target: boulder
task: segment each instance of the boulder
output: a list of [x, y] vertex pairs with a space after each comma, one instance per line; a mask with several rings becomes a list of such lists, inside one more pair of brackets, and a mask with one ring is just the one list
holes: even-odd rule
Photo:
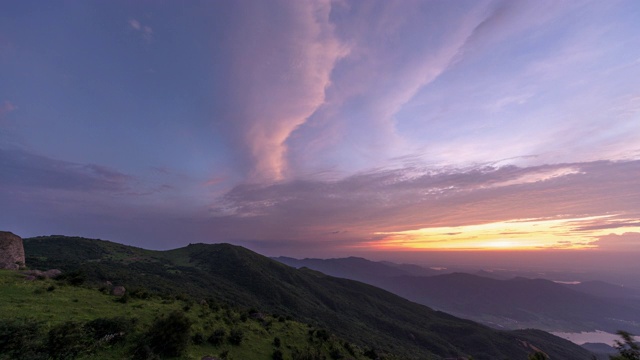
[[0, 231], [0, 269], [6, 269], [17, 270], [25, 266], [25, 254], [22, 239], [18, 236], [10, 232]]
[[112, 295], [119, 296], [124, 296], [126, 292], [126, 291], [125, 287], [121, 286], [115, 286], [112, 290]]
[[62, 273], [62, 271], [58, 269], [52, 269], [48, 270], [43, 273], [45, 277], [52, 279], [53, 279], [61, 275]]

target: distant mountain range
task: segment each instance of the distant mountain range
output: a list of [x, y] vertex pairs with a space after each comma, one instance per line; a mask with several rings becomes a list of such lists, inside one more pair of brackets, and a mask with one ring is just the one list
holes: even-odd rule
[[151, 251], [105, 241], [63, 236], [52, 236], [24, 239], [27, 266], [40, 269], [59, 268], [65, 271], [80, 271], [97, 284], [107, 281], [130, 288], [143, 288], [153, 292], [179, 294], [196, 298], [210, 298], [238, 306], [254, 307], [262, 311], [291, 316], [297, 319], [324, 327], [347, 340], [372, 348], [385, 350], [407, 359], [472, 357], [476, 359], [526, 359], [534, 351], [542, 351], [554, 359], [586, 359], [591, 356], [588, 351], [568, 341], [538, 330], [500, 331], [411, 302], [384, 290], [356, 281], [334, 277], [309, 269], [295, 269], [241, 247], [225, 244], [208, 245], [192, 244], [183, 248], [167, 251]]
[[275, 259], [291, 266], [311, 268], [332, 275], [362, 281], [382, 288], [415, 302], [462, 317], [487, 324], [497, 328], [517, 329], [528, 328], [537, 328], [549, 331], [579, 331], [600, 330], [612, 332], [622, 329], [635, 333], [640, 332], [640, 299], [638, 290], [597, 281], [574, 284], [560, 284], [549, 280], [539, 279], [516, 278], [505, 280], [490, 278], [491, 273], [482, 272], [478, 275], [462, 273], [434, 275], [437, 271], [423, 268], [404, 271], [408, 267], [390, 263], [376, 262], [358, 258], [326, 259], [306, 259], [300, 260], [280, 257]]

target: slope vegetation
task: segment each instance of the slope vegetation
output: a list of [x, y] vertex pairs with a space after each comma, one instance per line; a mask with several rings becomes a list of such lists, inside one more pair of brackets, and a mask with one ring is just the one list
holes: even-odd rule
[[382, 350], [409, 358], [438, 358], [471, 356], [475, 359], [524, 359], [538, 348], [554, 359], [584, 359], [589, 357], [589, 352], [569, 342], [545, 333], [534, 331], [507, 332], [499, 331], [416, 304], [381, 289], [351, 280], [335, 278], [309, 269], [295, 269], [241, 247], [225, 244], [208, 245], [196, 244], [170, 251], [149, 251], [104, 241], [54, 236], [28, 239], [24, 240], [28, 266], [39, 268], [57, 267], [66, 270], [81, 269], [93, 282], [109, 281], [129, 287], [142, 287], [156, 293], [182, 293], [193, 298], [207, 298], [240, 306], [253, 307], [272, 313], [281, 314], [325, 328], [339, 336], [374, 351]]

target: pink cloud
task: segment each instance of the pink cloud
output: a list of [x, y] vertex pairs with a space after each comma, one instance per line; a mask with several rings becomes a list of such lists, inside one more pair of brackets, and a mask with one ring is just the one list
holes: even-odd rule
[[325, 102], [325, 89], [330, 85], [330, 75], [336, 61], [346, 53], [346, 48], [335, 38], [333, 27], [329, 20], [332, 3], [326, 1], [282, 2], [277, 5], [280, 21], [265, 21], [261, 8], [273, 6], [258, 2], [238, 15], [236, 31], [231, 37], [232, 71], [231, 102], [238, 105], [229, 110], [233, 128], [242, 143], [244, 155], [249, 164], [249, 177], [253, 180], [281, 180], [286, 176], [288, 166], [285, 156], [288, 150], [286, 142], [294, 130], [306, 121]]

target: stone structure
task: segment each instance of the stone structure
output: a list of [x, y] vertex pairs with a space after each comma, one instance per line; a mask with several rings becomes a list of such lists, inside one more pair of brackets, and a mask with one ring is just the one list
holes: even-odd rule
[[10, 232], [0, 231], [0, 269], [8, 269], [17, 270], [21, 267], [25, 266], [25, 254], [22, 239]]

